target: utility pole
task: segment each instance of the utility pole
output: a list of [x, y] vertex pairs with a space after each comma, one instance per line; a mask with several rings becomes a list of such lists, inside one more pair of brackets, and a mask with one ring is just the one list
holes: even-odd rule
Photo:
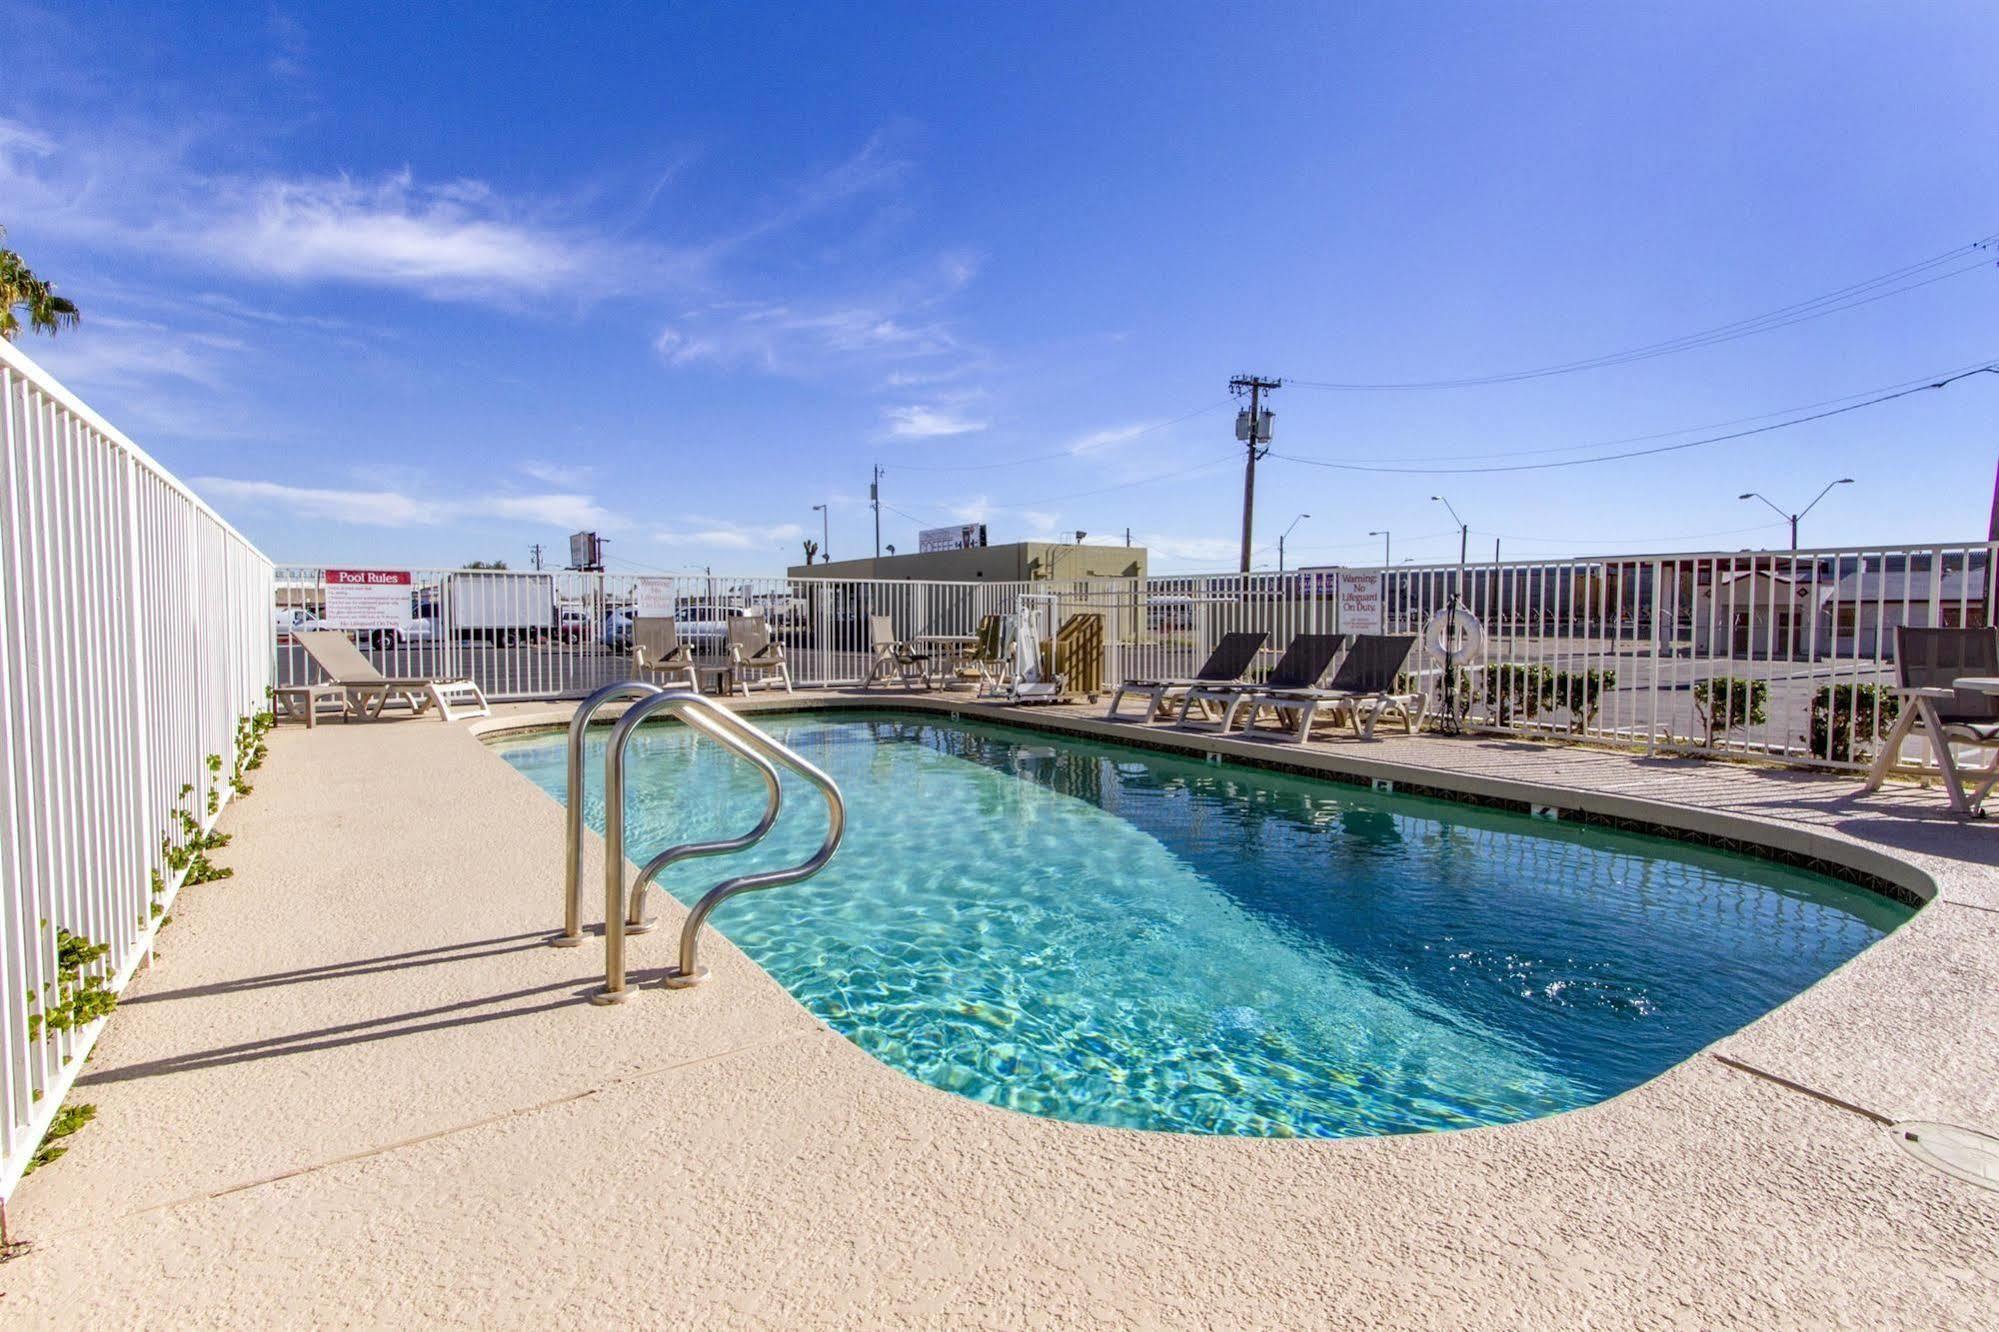
[[539, 543], [533, 543], [530, 548], [533, 567], [536, 571], [541, 571], [543, 567], [543, 546]]
[[[1995, 478], [1994, 520], [1995, 528], [1999, 528], [1999, 478]], [[1124, 534], [1124, 544], [1128, 549], [1132, 544], [1132, 533], [1130, 527], [1126, 527]]]
[[1262, 394], [1282, 387], [1281, 379], [1239, 374], [1230, 380], [1231, 393], [1238, 397], [1247, 391], [1250, 403], [1246, 413], [1238, 414], [1237, 437], [1247, 445], [1240, 558], [1240, 571], [1246, 574], [1250, 571], [1253, 527], [1255, 463], [1267, 451], [1271, 436], [1269, 419], [1262, 408]]
[[1996, 465], [1992, 506], [1988, 529], [1988, 542], [1999, 543], [1999, 466]]
[[875, 559], [879, 559], [881, 554], [879, 483], [884, 470], [876, 463], [873, 468], [870, 490], [870, 502], [873, 510], [874, 524]]

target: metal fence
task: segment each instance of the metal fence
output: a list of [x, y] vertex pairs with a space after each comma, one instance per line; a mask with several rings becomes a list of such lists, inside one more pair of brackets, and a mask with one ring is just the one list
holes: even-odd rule
[[[1891, 722], [1894, 627], [1993, 623], [1995, 547], [1989, 543], [1929, 543], [1863, 549], [1599, 556], [1548, 561], [1022, 583], [930, 582], [423, 570], [409, 571], [409, 611], [356, 632], [386, 673], [470, 675], [494, 698], [573, 697], [630, 674], [629, 624], [642, 589], [675, 609], [682, 637], [699, 655], [720, 662], [727, 616], [760, 612], [785, 645], [798, 684], [851, 685], [868, 671], [870, 616], [887, 615], [897, 637], [920, 649], [974, 633], [982, 616], [1011, 613], [1023, 591], [1055, 595], [1062, 615], [1097, 614], [1105, 621], [1104, 680], [1189, 676], [1225, 632], [1260, 629], [1270, 636], [1260, 672], [1297, 633], [1345, 631], [1338, 594], [1343, 574], [1378, 591], [1382, 629], [1420, 637], [1407, 674], [1438, 715], [1454, 714], [1476, 729], [1641, 746], [1650, 751], [1740, 755], [1842, 767], [1862, 766]], [[285, 631], [327, 612], [325, 568], [280, 569], [278, 677], [286, 683], [310, 678], [310, 664]], [[1422, 637], [1433, 616], [1458, 604], [1478, 619], [1486, 642], [1469, 661], [1444, 661]]]
[[[71, 1021], [90, 1008], [65, 1002], [92, 988], [121, 989], [144, 956], [178, 885], [163, 848], [183, 844], [179, 807], [209, 825], [208, 792], [224, 803], [238, 718], [261, 706], [270, 677], [271, 563], [181, 484], [10, 344], [0, 342], [0, 714], [0, 1201], [10, 1194], [97, 1036], [102, 1020]], [[102, 946], [102, 954], [72, 966], [80, 951]], [[222, 774], [210, 770], [210, 754], [221, 756]]]

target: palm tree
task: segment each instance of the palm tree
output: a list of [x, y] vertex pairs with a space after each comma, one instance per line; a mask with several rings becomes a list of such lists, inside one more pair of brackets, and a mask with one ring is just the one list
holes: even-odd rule
[[[62, 328], [76, 326], [81, 314], [73, 302], [56, 294], [55, 285], [38, 277], [14, 251], [0, 246], [0, 338], [12, 341], [21, 329], [17, 309], [26, 309], [31, 330], [55, 335]], [[0, 228], [0, 237], [4, 237], [4, 228]]]

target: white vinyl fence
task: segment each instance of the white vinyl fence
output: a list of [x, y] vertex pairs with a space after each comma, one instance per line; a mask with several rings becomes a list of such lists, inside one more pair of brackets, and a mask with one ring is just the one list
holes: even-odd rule
[[[263, 706], [270, 679], [272, 573], [269, 561], [189, 490], [10, 344], [0, 342], [0, 825], [0, 1202], [10, 1194], [99, 1032], [103, 1019], [69, 1023], [64, 1000], [92, 982], [116, 992], [143, 959], [178, 883], [163, 850], [184, 840], [174, 811], [184, 807], [208, 825], [207, 792], [226, 802], [237, 719]], [[101, 955], [73, 970], [59, 963], [58, 932], [75, 937], [70, 949], [103, 947]], [[220, 755], [220, 776], [205, 760]]]
[[[800, 684], [853, 684], [868, 670], [868, 617], [888, 615], [897, 636], [920, 649], [931, 639], [971, 635], [984, 615], [1012, 613], [1023, 591], [1056, 595], [1062, 616], [1093, 612], [1105, 621], [1104, 680], [1192, 675], [1225, 632], [1261, 629], [1270, 639], [1257, 675], [1300, 632], [1349, 632], [1366, 626], [1340, 623], [1338, 572], [1380, 587], [1383, 631], [1419, 636], [1408, 674], [1443, 716], [1450, 701], [1471, 729], [1622, 744], [1652, 751], [1738, 755], [1847, 768], [1862, 766], [1891, 722], [1895, 626], [1993, 624], [1995, 547], [1987, 543], [1931, 543], [1857, 549], [1612, 556], [1480, 564], [1068, 581], [983, 583], [409, 570], [409, 610], [355, 631], [386, 673], [471, 675], [494, 698], [574, 697], [631, 674], [628, 625], [642, 584], [674, 606], [682, 637], [701, 655], [720, 661], [726, 617], [748, 611], [766, 615]], [[326, 613], [326, 569], [314, 565], [278, 571], [278, 675], [286, 683], [311, 679], [311, 666], [285, 630]], [[1483, 626], [1485, 645], [1470, 661], [1445, 663], [1419, 640], [1434, 614], [1459, 603]]]

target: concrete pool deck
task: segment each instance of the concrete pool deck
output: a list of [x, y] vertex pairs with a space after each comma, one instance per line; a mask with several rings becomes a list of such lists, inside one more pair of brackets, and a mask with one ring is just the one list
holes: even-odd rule
[[[0, 1265], [0, 1322], [10, 1327], [294, 1325], [1127, 1326], [1999, 1326], [1999, 1195], [1928, 1170], [1893, 1140], [1886, 1122], [1936, 1119], [1999, 1132], [1999, 824], [1951, 820], [1934, 790], [1856, 794], [1857, 780], [1480, 738], [1397, 737], [1370, 744], [1195, 740], [1196, 746], [1503, 799], [1538, 792], [1553, 805], [1755, 840], [1851, 865], [1936, 899], [1902, 928], [1766, 1018], [1620, 1098], [1547, 1120], [1457, 1133], [1314, 1142], [1179, 1136], [1077, 1126], [986, 1107], [913, 1082], [834, 1035], [719, 936], [705, 945], [715, 982], [678, 993], [649, 984], [669, 960], [682, 907], [656, 894], [667, 928], [631, 941], [640, 995], [621, 1009], [590, 1006], [602, 950], [544, 947], [560, 918], [562, 810], [482, 745], [474, 731], [566, 718], [567, 708], [514, 704], [471, 726], [430, 720], [277, 730], [254, 795], [224, 812], [233, 877], [185, 891], [155, 964], [130, 988], [71, 1097], [100, 1108], [64, 1159], [23, 1182], [9, 1209], [24, 1254]], [[1006, 718], [1105, 734], [1098, 709], [1050, 709]], [[961, 697], [875, 693], [868, 703], [986, 712]], [[852, 704], [855, 695], [798, 695], [756, 705]]]

